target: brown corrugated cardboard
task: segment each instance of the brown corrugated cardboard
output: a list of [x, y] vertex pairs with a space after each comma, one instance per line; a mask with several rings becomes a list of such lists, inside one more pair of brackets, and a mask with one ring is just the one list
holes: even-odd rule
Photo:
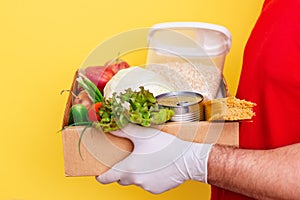
[[[94, 176], [99, 175], [108, 170], [111, 166], [129, 155], [133, 148], [133, 144], [128, 140], [123, 138], [119, 138], [108, 133], [103, 133], [93, 128], [88, 128], [83, 135], [80, 147], [81, 156], [80, 156], [78, 144], [79, 137], [84, 127], [70, 127], [62, 130], [64, 152], [65, 174], [67, 176]], [[239, 122], [233, 122], [220, 123], [216, 122], [203, 122], [173, 123], [167, 123], [161, 126], [156, 126], [155, 128], [160, 129], [165, 132], [175, 135], [183, 140], [192, 141], [200, 143], [216, 143], [228, 145], [238, 146], [238, 136]]]

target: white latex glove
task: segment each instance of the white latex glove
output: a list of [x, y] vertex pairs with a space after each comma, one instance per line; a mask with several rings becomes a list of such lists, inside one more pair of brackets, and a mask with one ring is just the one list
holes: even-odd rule
[[160, 131], [152, 128], [147, 128], [130, 124], [121, 130], [112, 132], [116, 136], [128, 138], [134, 143], [134, 151], [126, 158], [115, 165], [109, 170], [96, 178], [101, 183], [106, 184], [114, 182], [117, 182], [122, 185], [129, 185], [133, 184], [139, 186], [148, 191], [155, 194], [164, 192], [178, 186], [187, 180], [194, 180], [207, 183], [207, 162], [209, 153], [212, 146], [211, 144], [202, 144], [189, 142], [181, 140], [172, 135]]

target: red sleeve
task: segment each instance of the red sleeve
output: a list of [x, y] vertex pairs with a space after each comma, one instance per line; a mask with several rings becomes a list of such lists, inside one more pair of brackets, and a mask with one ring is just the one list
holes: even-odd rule
[[[269, 149], [300, 142], [300, 0], [266, 0], [264, 4], [262, 12], [253, 30], [245, 48], [244, 55], [243, 66], [238, 89], [237, 97], [255, 102], [257, 105], [254, 109], [257, 115], [253, 118], [253, 122], [243, 122], [240, 126], [240, 147], [254, 149]], [[237, 199], [248, 199], [248, 198], [212, 186], [212, 199], [228, 199], [232, 200]]]
[[241, 123], [240, 134], [240, 146], [245, 148], [262, 149], [268, 149], [300, 142], [300, 126], [298, 125], [300, 121], [300, 37], [300, 0], [268, 0], [265, 4], [262, 13], [255, 26], [245, 48], [243, 66], [237, 96], [257, 103], [255, 109], [256, 115], [251, 123], [247, 122]]

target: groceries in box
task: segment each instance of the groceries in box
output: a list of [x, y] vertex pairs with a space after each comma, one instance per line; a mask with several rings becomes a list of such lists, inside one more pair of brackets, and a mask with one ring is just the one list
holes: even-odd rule
[[228, 96], [228, 92], [224, 83], [222, 73], [226, 55], [230, 51], [231, 39], [229, 31], [221, 26], [204, 23], [180, 22], [182, 23], [171, 23], [157, 24], [150, 29], [148, 40], [149, 48], [146, 67], [130, 66], [126, 61], [117, 59], [100, 66], [93, 66], [81, 69], [76, 72], [66, 107], [62, 130], [65, 166], [65, 176], [98, 176], [131, 153], [133, 146], [129, 140], [111, 135], [110, 131], [121, 129], [129, 123], [137, 124], [141, 126], [154, 128], [176, 136], [184, 140], [202, 143], [215, 143], [238, 146], [239, 120], [250, 120], [254, 115], [253, 109], [254, 103]]

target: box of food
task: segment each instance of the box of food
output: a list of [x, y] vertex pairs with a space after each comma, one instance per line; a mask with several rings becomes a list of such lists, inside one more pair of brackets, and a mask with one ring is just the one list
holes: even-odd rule
[[[163, 131], [167, 134], [171, 134], [183, 140], [199, 143], [214, 143], [235, 146], [239, 146], [239, 121], [251, 119], [254, 114], [251, 108], [256, 104], [230, 96], [225, 83], [222, 72], [226, 55], [229, 51], [231, 44], [231, 35], [225, 27], [205, 23], [185, 22], [156, 24], [149, 30], [147, 63], [143, 68], [130, 66], [124, 61], [111, 62], [101, 67], [88, 67], [84, 69], [85, 75], [76, 72], [65, 110], [62, 134], [64, 153], [65, 176], [96, 176], [101, 174], [123, 159], [131, 153], [134, 147], [130, 140], [114, 136], [108, 132], [124, 127], [128, 123], [133, 123]], [[158, 98], [167, 98], [174, 96], [178, 99], [180, 95], [188, 95], [197, 93], [197, 103], [186, 99], [170, 104], [163, 105], [158, 103]], [[85, 107], [89, 104], [91, 99], [96, 103], [87, 111]], [[133, 102], [139, 99], [148, 99], [145, 107], [144, 102]], [[116, 99], [116, 94], [123, 94], [122, 98]], [[164, 102], [170, 102], [169, 98]], [[151, 106], [147, 106], [150, 101]], [[117, 105], [114, 109], [112, 105]], [[105, 95], [104, 99], [101, 93]]]
[[[66, 105], [63, 122], [62, 137], [64, 156], [64, 167], [66, 176], [96, 176], [103, 173], [116, 163], [120, 161], [130, 154], [134, 147], [132, 143], [127, 139], [116, 137], [109, 133], [105, 133], [89, 126], [87, 129], [84, 125], [73, 126], [69, 126], [69, 119], [70, 109], [75, 99], [74, 95], [70, 92]], [[176, 136], [183, 140], [201, 143], [215, 143], [234, 146], [238, 146], [239, 142], [239, 122], [237, 121], [226, 122], [223, 120], [219, 121], [204, 121], [182, 122], [169, 122], [151, 127]], [[78, 73], [76, 72], [73, 84], [70, 90], [74, 93], [76, 92], [77, 84], [76, 80]], [[83, 134], [81, 133], [85, 130]]]

